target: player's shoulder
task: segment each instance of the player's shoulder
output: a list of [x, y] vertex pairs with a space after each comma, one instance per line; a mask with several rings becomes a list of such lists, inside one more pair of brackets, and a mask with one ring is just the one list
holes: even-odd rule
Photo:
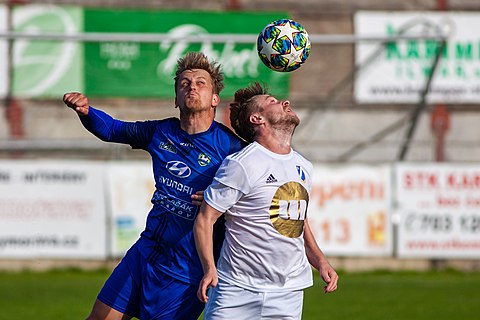
[[307, 159], [302, 155], [296, 151], [294, 150], [292, 150], [294, 156], [296, 160], [296, 161], [301, 163], [308, 169], [309, 169], [313, 168], [313, 164]]
[[180, 121], [178, 118], [172, 117], [168, 117], [170, 118], [166, 118], [158, 120], [154, 120], [158, 125], [163, 126], [180, 127]]
[[228, 156], [228, 159], [232, 160], [236, 162], [244, 163], [256, 158], [258, 159], [258, 154], [259, 147], [258, 143], [253, 142], [253, 143], [248, 144], [242, 149]]
[[[259, 158], [255, 156], [257, 147], [254, 143], [250, 143], [244, 148], [229, 155], [223, 160], [221, 168], [219, 171], [225, 172], [231, 175], [235, 172], [238, 174], [239, 172], [243, 172], [243, 176], [244, 175], [251, 177], [255, 175], [254, 173], [258, 171], [261, 167], [258, 163]], [[265, 160], [260, 162], [265, 163]]]
[[156, 120], [148, 120], [143, 122], [149, 129], [152, 133], [161, 131], [162, 132], [177, 132], [180, 128], [180, 121], [178, 118], [170, 117], [172, 118], [167, 118]]
[[162, 127], [178, 127], [180, 126], [180, 122], [178, 118], [177, 118], [171, 117], [173, 118], [169, 118], [150, 120], [139, 120], [135, 122], [136, 124], [141, 125], [153, 126], [153, 127], [157, 126]]
[[219, 122], [214, 120], [212, 124], [213, 130], [217, 132], [218, 133], [225, 135], [234, 140], [242, 140], [234, 133], [235, 132], [225, 125]]
[[218, 152], [226, 156], [233, 153], [238, 151], [245, 147], [247, 143], [235, 134], [231, 129], [224, 125], [214, 120], [210, 128], [206, 133], [205, 137], [209, 139], [209, 142], [213, 147], [218, 149]]

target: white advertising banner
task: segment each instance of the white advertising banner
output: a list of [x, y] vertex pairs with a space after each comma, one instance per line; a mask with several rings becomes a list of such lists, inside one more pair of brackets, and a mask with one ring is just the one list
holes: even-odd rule
[[8, 161], [0, 161], [0, 258], [72, 258], [103, 259], [107, 257], [106, 244], [106, 215], [104, 193], [104, 165], [95, 162], [67, 161]]
[[401, 164], [396, 166], [396, 196], [400, 220], [398, 230], [398, 256], [403, 257], [444, 258], [457, 258], [480, 259], [480, 165]]
[[308, 215], [311, 226], [317, 240], [322, 250], [331, 255], [350, 256], [388, 256], [392, 254], [392, 236], [390, 224], [391, 206], [391, 170], [389, 166], [355, 166], [327, 167], [316, 165], [314, 169], [311, 197], [309, 202]]
[[[448, 36], [447, 44], [441, 54], [427, 98], [427, 102], [434, 103], [480, 103], [480, 33], [474, 31], [480, 29], [480, 12], [364, 12], [360, 11], [355, 14], [354, 21], [355, 35], [362, 37], [381, 37], [401, 35], [418, 37], [425, 36], [434, 36], [442, 33]], [[357, 42], [355, 49], [355, 63], [361, 67], [356, 76], [354, 88], [355, 100], [360, 103], [415, 103], [419, 102], [436, 55], [440, 50], [440, 44], [437, 40], [414, 40], [404, 40], [383, 45], [379, 42]], [[377, 57], [374, 53], [381, 50]], [[367, 62], [375, 56], [372, 62]]]
[[126, 163], [111, 163], [109, 166], [109, 183], [110, 207], [112, 218], [110, 222], [111, 237], [110, 241], [111, 245], [110, 251], [114, 257], [120, 257], [124, 255], [126, 251], [139, 237], [145, 226], [146, 217], [152, 207], [151, 198], [155, 189], [152, 168], [150, 162], [128, 162]]
[[[5, 98], [7, 92], [8, 70], [8, 64], [6, 63], [8, 60], [7, 41], [3, 39], [0, 39], [0, 61], [3, 61], [0, 64], [0, 98]], [[7, 27], [7, 7], [0, 4], [0, 32], [6, 32], [8, 28]]]

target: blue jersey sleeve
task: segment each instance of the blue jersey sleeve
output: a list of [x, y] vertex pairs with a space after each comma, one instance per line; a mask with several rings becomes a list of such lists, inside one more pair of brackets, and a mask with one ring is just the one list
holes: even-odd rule
[[103, 141], [129, 144], [134, 148], [143, 149], [147, 148], [157, 127], [158, 121], [149, 121], [127, 122], [115, 119], [103, 111], [90, 107], [88, 115], [80, 117], [82, 123], [87, 130]]

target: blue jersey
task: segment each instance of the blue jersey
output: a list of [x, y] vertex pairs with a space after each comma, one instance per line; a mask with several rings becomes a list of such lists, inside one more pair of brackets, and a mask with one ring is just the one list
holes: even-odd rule
[[218, 168], [226, 156], [241, 149], [245, 144], [226, 127], [215, 120], [207, 131], [191, 135], [181, 129], [179, 119], [175, 118], [151, 121], [127, 122], [114, 119], [102, 111], [90, 107], [88, 116], [81, 117], [82, 124], [92, 133], [104, 141], [130, 144], [134, 148], [146, 150], [151, 154], [156, 189], [152, 198], [153, 207], [147, 216], [146, 227], [137, 243], [143, 256], [158, 267], [164, 272], [177, 279], [192, 284], [198, 284], [204, 274], [196, 250], [193, 233], [193, 224], [200, 208], [192, 204], [191, 195], [198, 191], [204, 190], [210, 185]]

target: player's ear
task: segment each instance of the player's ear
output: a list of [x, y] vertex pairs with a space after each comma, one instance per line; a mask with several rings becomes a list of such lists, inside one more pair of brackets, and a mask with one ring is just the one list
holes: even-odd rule
[[263, 117], [259, 114], [258, 113], [254, 113], [250, 115], [249, 119], [252, 124], [262, 124], [264, 121]]
[[218, 94], [213, 94], [212, 101], [212, 107], [216, 107], [220, 102], [220, 98]]

